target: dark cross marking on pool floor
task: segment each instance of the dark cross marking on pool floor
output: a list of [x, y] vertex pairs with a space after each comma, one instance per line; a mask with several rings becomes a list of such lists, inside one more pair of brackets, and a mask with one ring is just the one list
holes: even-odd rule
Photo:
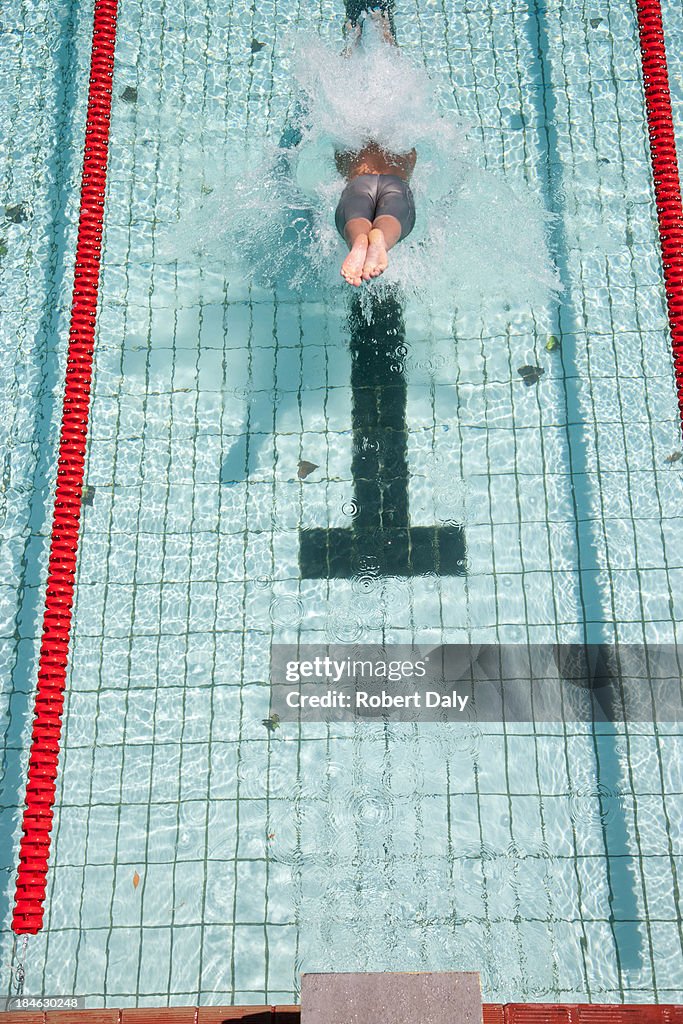
[[352, 468], [356, 513], [350, 528], [301, 529], [299, 559], [301, 575], [303, 579], [348, 578], [372, 564], [381, 575], [411, 576], [433, 572], [443, 576], [465, 575], [465, 541], [463, 528], [457, 525], [437, 526], [411, 526], [409, 514], [406, 413], [407, 385], [404, 369], [405, 328], [400, 304], [393, 296], [374, 303], [370, 325], [363, 316], [359, 296], [354, 296], [349, 322], [350, 331], [353, 447]]

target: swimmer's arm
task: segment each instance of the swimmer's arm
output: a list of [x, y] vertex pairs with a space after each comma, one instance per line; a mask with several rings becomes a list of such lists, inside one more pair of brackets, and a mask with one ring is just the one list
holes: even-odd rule
[[280, 178], [292, 179], [294, 175], [293, 161], [296, 157], [305, 132], [310, 127], [307, 122], [308, 112], [302, 100], [297, 98], [291, 120], [284, 126], [279, 142], [279, 152], [274, 168], [276, 176]]
[[310, 128], [308, 121], [308, 111], [304, 103], [301, 99], [297, 99], [294, 108], [291, 119], [284, 127], [279, 143], [279, 148], [286, 150], [296, 149], [300, 144], [303, 138], [304, 132]]

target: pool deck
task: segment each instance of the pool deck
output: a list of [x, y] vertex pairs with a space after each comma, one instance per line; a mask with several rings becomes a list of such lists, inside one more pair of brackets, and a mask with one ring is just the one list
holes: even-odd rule
[[[296, 1005], [273, 1006], [169, 1007], [82, 1010], [78, 1011], [53, 1011], [44, 1013], [20, 1012], [0, 1013], [0, 1024], [220, 1024], [240, 1021], [246, 1024], [300, 1024], [300, 1007]], [[683, 1024], [683, 1005], [663, 1004], [549, 1004], [507, 1003], [509, 1004], [483, 1004], [483, 1024]]]

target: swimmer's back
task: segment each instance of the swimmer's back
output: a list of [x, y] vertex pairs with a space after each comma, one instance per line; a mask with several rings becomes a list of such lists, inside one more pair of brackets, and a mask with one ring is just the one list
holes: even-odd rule
[[408, 182], [415, 166], [417, 155], [415, 149], [403, 154], [395, 154], [387, 152], [374, 143], [370, 143], [357, 152], [335, 151], [335, 162], [339, 173], [349, 180], [361, 174], [393, 174]]

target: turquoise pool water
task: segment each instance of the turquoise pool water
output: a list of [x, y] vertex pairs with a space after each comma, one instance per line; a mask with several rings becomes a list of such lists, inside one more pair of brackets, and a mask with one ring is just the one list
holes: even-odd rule
[[[86, 995], [89, 1005], [288, 1002], [297, 998], [300, 970], [477, 969], [486, 1000], [680, 1001], [683, 988], [679, 891], [683, 835], [681, 730], [661, 725], [350, 725], [265, 728], [270, 640], [446, 642], [678, 641], [681, 627], [681, 461], [667, 461], [682, 448], [659, 266], [633, 9], [621, 3], [397, 3], [395, 15], [401, 49], [427, 68], [444, 102], [471, 121], [489, 169], [530, 184], [557, 218], [552, 243], [564, 290], [560, 304], [496, 312], [405, 302], [410, 522], [464, 526], [468, 575], [302, 580], [298, 563], [299, 528], [346, 525], [353, 510], [348, 294], [314, 289], [298, 294], [228, 275], [221, 254], [161, 262], [156, 241], [210, 178], [209, 168], [238, 141], [279, 134], [294, 104], [284, 30], [297, 26], [337, 44], [343, 12], [337, 4], [126, 4], [120, 4], [101, 294], [87, 479], [95, 491], [84, 521], [45, 928], [28, 942], [26, 993]], [[17, 3], [2, 24], [3, 183], [6, 207], [27, 204], [4, 219], [2, 407], [2, 761], [3, 983], [9, 993], [13, 943], [10, 920], [40, 622], [75, 241], [92, 7]], [[680, 125], [682, 25], [680, 9], [666, 5], [672, 85]], [[526, 387], [517, 369], [531, 363], [545, 369], [539, 384]], [[563, 336], [558, 351], [545, 348], [550, 333]], [[300, 459], [317, 467], [299, 480]]]

